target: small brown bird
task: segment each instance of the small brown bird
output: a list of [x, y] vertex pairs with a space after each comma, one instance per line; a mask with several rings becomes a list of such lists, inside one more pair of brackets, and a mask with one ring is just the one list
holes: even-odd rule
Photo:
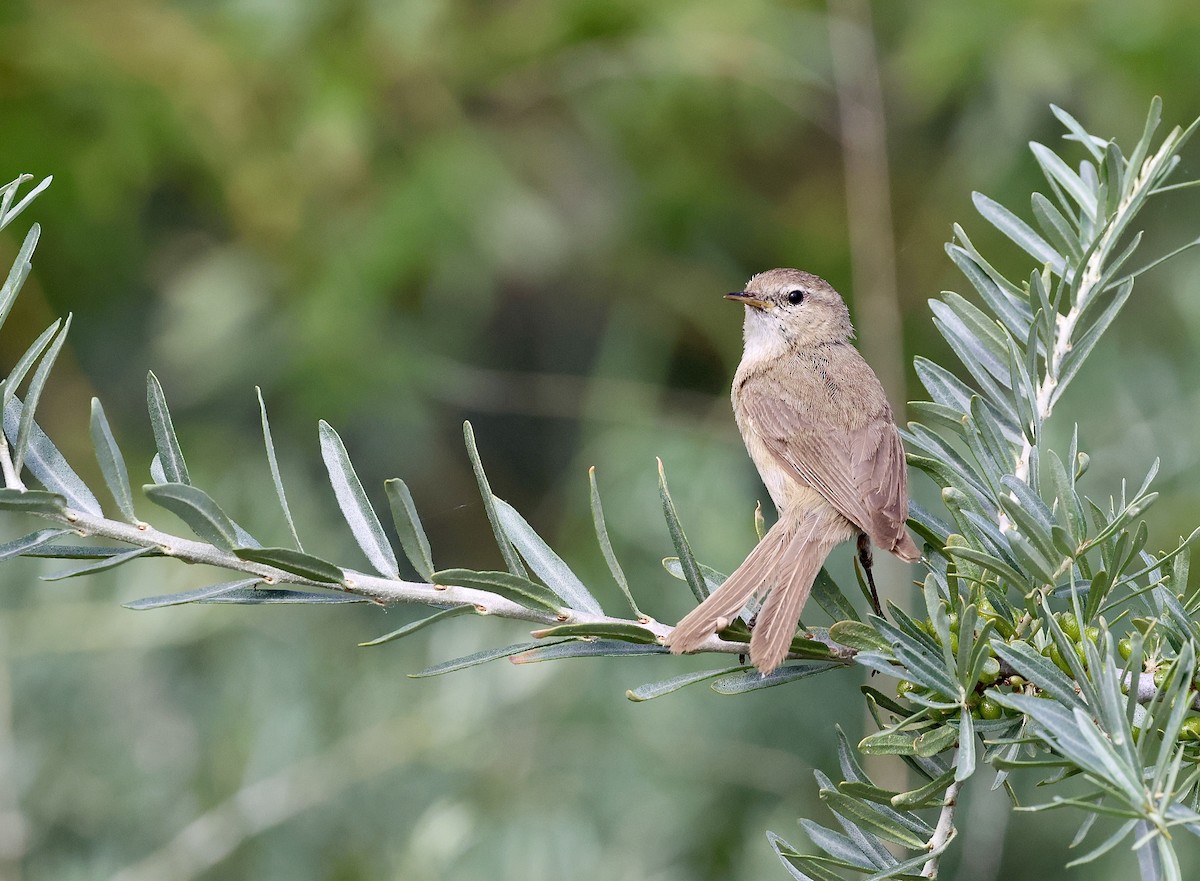
[[727, 580], [674, 628], [665, 640], [675, 654], [693, 650], [737, 616], [757, 591], [770, 590], [755, 620], [750, 643], [751, 662], [764, 674], [773, 670], [785, 659], [802, 610], [825, 559], [835, 546], [857, 536], [859, 556], [875, 593], [871, 567], [871, 541], [906, 561], [917, 561], [920, 553], [905, 529], [908, 501], [905, 455], [888, 402], [877, 377], [850, 342], [854, 333], [847, 308], [837, 291], [820, 277], [794, 269], [774, 269], [752, 277], [744, 290], [725, 297], [745, 305], [744, 353], [732, 385], [733, 409], [743, 440], [777, 509], [779, 520]]

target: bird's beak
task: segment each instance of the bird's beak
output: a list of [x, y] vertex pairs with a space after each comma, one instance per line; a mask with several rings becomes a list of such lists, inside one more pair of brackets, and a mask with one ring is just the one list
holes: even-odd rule
[[725, 295], [725, 299], [731, 300], [763, 311], [773, 308], [773, 304], [753, 296], [746, 292], [733, 292]]

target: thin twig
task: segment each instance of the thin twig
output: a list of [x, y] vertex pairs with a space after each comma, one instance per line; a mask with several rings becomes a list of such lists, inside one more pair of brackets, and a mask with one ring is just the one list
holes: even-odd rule
[[[139, 547], [156, 548], [165, 555], [188, 563], [203, 564], [259, 577], [268, 585], [288, 584], [342, 591], [366, 598], [381, 605], [416, 603], [440, 606], [472, 606], [480, 614], [550, 626], [565, 624], [607, 624], [637, 626], [649, 631], [661, 640], [672, 630], [671, 626], [649, 618], [633, 620], [565, 608], [557, 612], [528, 608], [499, 595], [478, 589], [455, 585], [442, 585], [376, 576], [344, 568], [345, 581], [341, 587], [319, 582], [266, 565], [247, 561], [209, 544], [160, 531], [146, 524], [131, 525], [71, 509], [60, 516], [40, 515], [47, 519], [68, 526], [82, 536], [94, 536], [119, 541]], [[740, 654], [746, 651], [746, 643], [726, 640], [714, 634], [697, 648], [697, 652]], [[828, 645], [832, 659], [850, 663], [855, 655], [854, 650], [813, 633], [812, 638]]]
[[[937, 851], [946, 845], [954, 833], [954, 816], [957, 799], [961, 786], [961, 782], [955, 781], [945, 790], [945, 797], [934, 832], [926, 846], [927, 850], [935, 852], [924, 865], [921, 872], [921, 878], [935, 878], [937, 874], [940, 855]], [[958, 759], [955, 752], [955, 761]]]

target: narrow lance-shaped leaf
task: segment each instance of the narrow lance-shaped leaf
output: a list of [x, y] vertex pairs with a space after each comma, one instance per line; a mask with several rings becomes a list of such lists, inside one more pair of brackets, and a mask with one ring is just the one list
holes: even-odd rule
[[669, 694], [687, 686], [719, 677], [738, 669], [745, 670], [745, 667], [737, 668], [725, 667], [683, 674], [664, 680], [646, 684], [626, 691], [626, 698], [634, 702], [643, 702]]
[[304, 551], [303, 547], [298, 535], [285, 492], [274, 446], [266, 408], [261, 388], [256, 386], [256, 392], [260, 408], [262, 430], [269, 468], [281, 509], [294, 544], [297, 550]]
[[12, 557], [24, 555], [39, 548], [64, 535], [69, 534], [70, 530], [59, 528], [48, 528], [37, 531], [0, 545], [0, 560], [8, 559]]
[[62, 327], [43, 355], [31, 379], [22, 408], [12, 454], [14, 470], [20, 475], [32, 435], [35, 412], [50, 372], [60, 352], [70, 328], [72, 318], [69, 314]]
[[5, 193], [3, 205], [0, 211], [0, 229], [4, 228], [25, 210], [31, 204], [33, 200], [51, 184], [53, 177], [49, 175], [45, 178], [24, 196], [19, 203], [11, 207], [11, 203], [20, 185], [25, 182], [32, 179], [33, 175], [21, 175], [11, 190]]
[[435, 613], [408, 623], [380, 637], [358, 644], [359, 647], [372, 647], [400, 639], [441, 621], [475, 611], [473, 606], [463, 605], [444, 609]]
[[157, 549], [146, 547], [132, 549], [80, 567], [72, 570], [68, 570], [39, 577], [45, 581], [57, 581], [91, 574], [113, 568], [141, 557], [155, 553]]
[[590, 496], [594, 528], [602, 554], [615, 581], [625, 597], [636, 617], [641, 618], [646, 617], [637, 606], [623, 570], [612, 547], [605, 521], [594, 466], [589, 471]]
[[147, 398], [148, 410], [158, 454], [157, 459], [166, 483], [191, 484], [190, 476], [178, 441], [162, 387], [153, 372], [147, 372]]
[[230, 551], [238, 544], [238, 537], [233, 523], [216, 502], [203, 491], [191, 485], [178, 483], [168, 483], [160, 485], [152, 484], [143, 487], [143, 491], [150, 500], [180, 517], [196, 535], [206, 542], [223, 550]]
[[404, 553], [416, 572], [427, 581], [431, 580], [435, 569], [428, 539], [417, 512], [411, 493], [403, 480], [396, 478], [385, 481], [384, 485], [394, 525]]
[[549, 589], [528, 579], [524, 579], [507, 572], [483, 572], [465, 569], [450, 569], [431, 573], [430, 581], [443, 586], [460, 586], [493, 593], [525, 607], [557, 612], [563, 605], [562, 601]]
[[[25, 464], [26, 469], [50, 492], [58, 495], [73, 509], [99, 517], [104, 515], [97, 499], [38, 425], [34, 422], [31, 429]], [[5, 401], [3, 418], [4, 432], [10, 439], [16, 437], [22, 410], [22, 401], [14, 397]]]
[[512, 506], [503, 500], [493, 497], [493, 504], [506, 541], [510, 542], [521, 554], [530, 567], [552, 591], [564, 600], [570, 608], [596, 614], [603, 614], [602, 607], [567, 565], [534, 530]]
[[975, 192], [973, 196], [974, 204], [979, 213], [1012, 241], [1040, 262], [1050, 265], [1053, 271], [1061, 275], [1064, 269], [1064, 258], [1027, 224], [1005, 207], [981, 193]]
[[340, 437], [329, 424], [322, 420], [319, 424], [319, 431], [321, 451], [335, 495], [344, 518], [349, 526], [356, 541], [370, 562], [381, 575], [391, 578], [399, 578], [398, 564], [391, 546], [359, 480]]
[[120, 511], [127, 521], [135, 524], [139, 522], [135, 512], [132, 493], [125, 460], [114, 437], [99, 398], [92, 397], [90, 431], [98, 463], [109, 490]]
[[0, 327], [5, 322], [18, 295], [32, 267], [31, 258], [40, 236], [40, 226], [35, 222], [27, 234], [9, 273], [3, 285], [0, 289]]
[[660, 494], [665, 518], [672, 541], [676, 549], [684, 576], [697, 601], [701, 602], [708, 597], [709, 593], [689, 543], [680, 523], [673, 500], [667, 486], [664, 467], [660, 458], [658, 464]]
[[17, 361], [8, 375], [3, 382], [3, 398], [6, 408], [10, 400], [14, 399], [19, 386], [24, 380], [27, 374], [35, 365], [45, 349], [57, 333], [61, 325], [61, 319], [57, 319], [33, 341]]
[[527, 650], [552, 643], [525, 642], [506, 646], [502, 648], [485, 650], [469, 655], [433, 665], [415, 673], [407, 674], [409, 678], [425, 678], [453, 672], [501, 658], [512, 656]]
[[235, 580], [177, 593], [148, 597], [131, 601], [123, 604], [125, 608], [136, 610], [145, 610], [185, 604], [202, 601], [226, 593], [250, 587], [258, 583], [258, 578]]
[[342, 585], [347, 578], [342, 570], [326, 561], [306, 553], [287, 548], [249, 548], [244, 547], [234, 549], [235, 555], [244, 560], [270, 566], [312, 581], [325, 584]]
[[463, 426], [466, 450], [474, 472], [486, 515], [492, 528], [497, 545], [507, 568], [512, 574], [522, 577], [528, 577], [528, 573], [516, 552], [497, 514], [494, 495], [484, 471], [471, 424], [468, 420]]
[[25, 491], [9, 488], [0, 489], [0, 509], [55, 516], [63, 515], [66, 508], [66, 499], [58, 494], [40, 491]]

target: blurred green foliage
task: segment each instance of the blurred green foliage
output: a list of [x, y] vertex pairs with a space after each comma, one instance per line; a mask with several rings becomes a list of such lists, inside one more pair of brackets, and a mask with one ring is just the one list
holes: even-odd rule
[[[731, 421], [724, 389], [740, 354], [739, 315], [718, 297], [769, 265], [798, 265], [826, 276], [855, 301], [826, 5], [759, 1], [355, 2], [14, 0], [0, 8], [0, 170], [56, 176], [30, 215], [45, 227], [34, 271], [0, 346], [5, 369], [53, 314], [77, 316], [40, 421], [88, 478], [87, 398], [100, 395], [141, 480], [152, 450], [141, 381], [150, 366], [163, 378], [194, 473], [253, 531], [284, 536], [260, 453], [254, 383], [263, 386], [305, 546], [350, 561], [354, 550], [321, 479], [315, 420], [338, 427], [377, 503], [383, 477], [403, 476], [414, 492], [442, 565], [494, 566], [486, 525], [460, 443], [460, 420], [473, 419], [495, 491], [515, 502], [610, 602], [618, 598], [591, 538], [586, 467], [596, 464], [610, 529], [643, 606], [665, 621], [688, 608], [688, 592], [657, 566], [671, 546], [661, 520], [653, 456], [667, 461], [681, 518], [706, 562], [729, 571], [751, 545], [757, 484]], [[408, 682], [402, 673], [521, 634], [517, 626], [462, 619], [390, 647], [355, 648], [408, 614], [374, 609], [198, 608], [134, 615], [118, 602], [204, 582], [154, 562], [84, 583], [41, 585], [34, 562], [7, 564], [0, 591], [0, 878], [534, 879], [572, 877], [695, 879], [779, 877], [761, 833], [816, 811], [810, 767], [833, 764], [834, 722], [859, 729], [853, 691], [808, 684], [735, 699], [693, 692], [639, 706], [622, 700], [623, 688], [666, 675], [660, 661], [632, 660], [512, 668], [502, 662], [449, 678]], [[1200, 7], [1185, 0], [931, 3], [872, 5], [883, 89], [905, 351], [945, 359], [923, 302], [943, 287], [964, 287], [940, 249], [954, 219], [989, 241], [970, 209], [970, 190], [984, 190], [1012, 207], [1038, 176], [1024, 142], [1058, 136], [1046, 103], [1063, 104], [1096, 131], [1136, 136], [1150, 94], [1162, 94], [1169, 123], [1196, 117]], [[1098, 466], [1136, 474], [1161, 454], [1165, 470], [1151, 531], [1162, 547], [1195, 519], [1200, 483], [1197, 259], [1189, 254], [1146, 279], [1058, 421], [1077, 419]], [[1012, 816], [993, 793], [967, 793], [959, 878], [1038, 877], [1061, 864], [1072, 819]], [[1195, 207], [1183, 192], [1156, 207], [1151, 234], [1169, 246], [1179, 212]], [[1133, 857], [1117, 854], [1088, 877], [1125, 877]], [[4, 266], [19, 246], [23, 222], [0, 241]], [[1183, 177], [1200, 167], [1193, 144]], [[865, 336], [873, 316], [855, 312]]]

